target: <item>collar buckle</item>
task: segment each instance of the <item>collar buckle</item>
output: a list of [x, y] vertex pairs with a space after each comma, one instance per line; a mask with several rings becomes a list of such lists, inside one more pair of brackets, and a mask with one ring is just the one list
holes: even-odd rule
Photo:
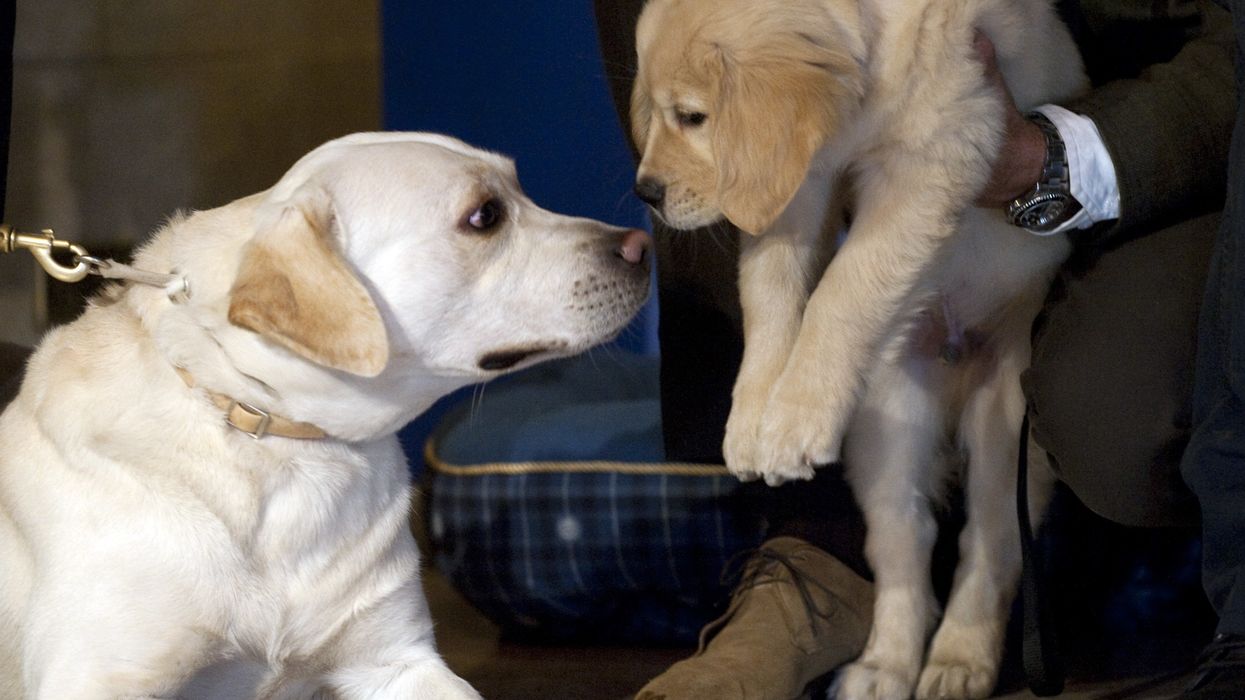
[[[244, 402], [234, 400], [227, 413], [227, 423], [236, 429], [247, 434], [257, 440], [265, 436], [272, 421], [272, 417], [270, 413]], [[236, 415], [239, 410], [246, 416], [254, 420], [254, 425], [250, 427], [243, 425]]]

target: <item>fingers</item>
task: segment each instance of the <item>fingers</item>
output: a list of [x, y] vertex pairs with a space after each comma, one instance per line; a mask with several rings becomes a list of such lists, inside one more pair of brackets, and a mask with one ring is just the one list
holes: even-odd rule
[[987, 184], [979, 194], [975, 204], [985, 207], [1001, 207], [1033, 186], [1040, 176], [1045, 153], [1045, 138], [1037, 127], [1027, 120], [1018, 108], [999, 68], [995, 46], [984, 32], [978, 29], [974, 32], [973, 45], [974, 56], [982, 65], [985, 79], [1000, 95], [1003, 111], [1003, 138]]
[[973, 47], [978, 59], [986, 68], [988, 74], [992, 71], [998, 73], [994, 44], [981, 29], [975, 29]]
[[977, 59], [982, 65], [986, 79], [998, 89], [1007, 96], [1008, 102], [1012, 104], [1013, 110], [1015, 106], [998, 65], [996, 53], [994, 44], [982, 30], [976, 28], [974, 36], [973, 48]]

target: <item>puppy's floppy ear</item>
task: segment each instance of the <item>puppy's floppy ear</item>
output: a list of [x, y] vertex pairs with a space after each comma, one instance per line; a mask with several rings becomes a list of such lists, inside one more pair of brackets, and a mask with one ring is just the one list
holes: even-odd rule
[[260, 224], [260, 229], [244, 250], [239, 270], [230, 294], [229, 321], [253, 331], [318, 364], [362, 376], [377, 376], [388, 362], [388, 342], [385, 327], [375, 303], [342, 256], [332, 233], [335, 222], [330, 195], [318, 189], [297, 192], [292, 200]]
[[633, 142], [638, 153], [642, 154], [646, 148], [652, 115], [652, 102], [646, 86], [638, 74], [630, 98], [630, 125]]
[[806, 32], [794, 32], [780, 39], [768, 38], [763, 47], [715, 48], [720, 72], [717, 117], [713, 120], [712, 145], [717, 165], [719, 201], [725, 217], [742, 230], [755, 235], [765, 230], [791, 202], [806, 176], [814, 154], [831, 138], [842, 119], [860, 103], [860, 66], [848, 53], [826, 46]]

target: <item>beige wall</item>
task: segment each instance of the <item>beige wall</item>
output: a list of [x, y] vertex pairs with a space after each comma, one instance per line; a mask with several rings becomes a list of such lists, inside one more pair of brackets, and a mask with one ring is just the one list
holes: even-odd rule
[[[298, 156], [323, 141], [345, 133], [380, 128], [379, 0], [19, 0], [15, 55], [14, 102], [6, 221], [26, 228], [53, 227], [59, 236], [86, 244], [138, 241], [177, 208], [209, 208], [269, 186]], [[36, 338], [29, 296], [35, 280], [29, 255], [0, 257], [0, 339], [29, 343]]]

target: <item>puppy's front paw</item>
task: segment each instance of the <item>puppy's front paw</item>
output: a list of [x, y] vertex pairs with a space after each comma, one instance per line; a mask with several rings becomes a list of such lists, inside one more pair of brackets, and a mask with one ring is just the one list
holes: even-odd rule
[[772, 487], [790, 479], [811, 479], [817, 466], [827, 465], [837, 460], [840, 437], [837, 432], [829, 429], [816, 405], [812, 405], [774, 393], [762, 417], [756, 446], [758, 469]]
[[911, 697], [913, 682], [901, 670], [888, 668], [877, 664], [862, 662], [855, 662], [844, 667], [839, 673], [832, 687], [831, 696], [836, 700], [907, 700]]
[[723, 453], [728, 470], [744, 482], [757, 479], [760, 475], [757, 469], [757, 437], [762, 408], [764, 407], [764, 395], [761, 400], [737, 398], [734, 402], [726, 426], [723, 447]]

